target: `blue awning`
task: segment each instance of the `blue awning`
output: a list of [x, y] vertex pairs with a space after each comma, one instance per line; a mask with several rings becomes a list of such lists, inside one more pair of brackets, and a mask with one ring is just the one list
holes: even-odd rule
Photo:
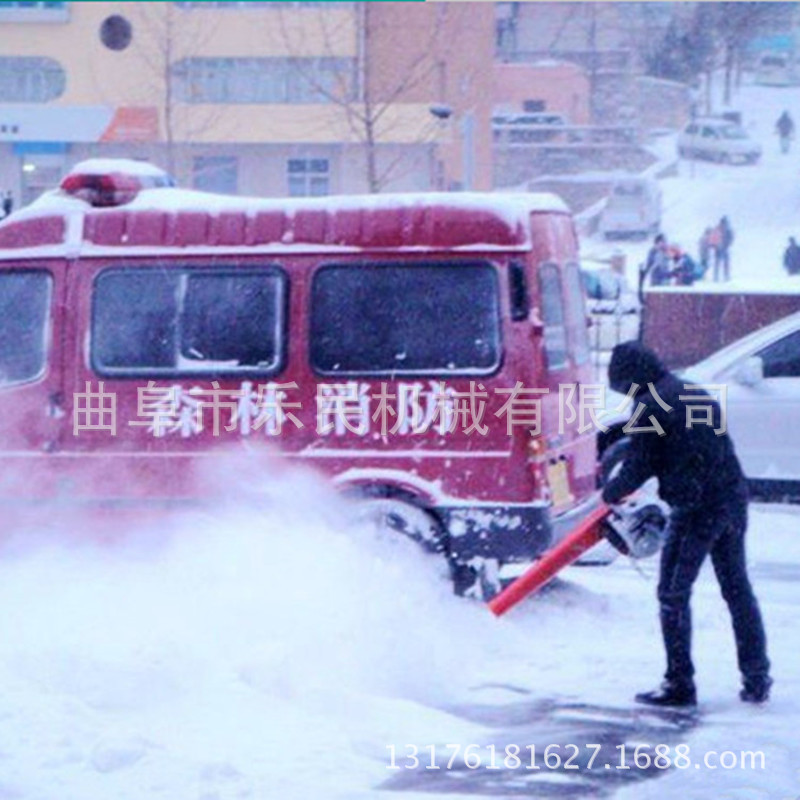
[[16, 155], [24, 156], [25, 155], [54, 155], [66, 153], [69, 149], [69, 144], [61, 142], [14, 142], [12, 145], [12, 152]]

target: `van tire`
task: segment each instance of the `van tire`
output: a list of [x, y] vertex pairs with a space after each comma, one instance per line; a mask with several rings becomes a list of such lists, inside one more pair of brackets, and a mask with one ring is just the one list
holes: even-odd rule
[[418, 544], [427, 552], [437, 554], [446, 552], [446, 534], [440, 520], [413, 494], [394, 487], [383, 485], [368, 485], [350, 490], [345, 494], [354, 499], [358, 507], [358, 519], [381, 528], [388, 529], [401, 534]]

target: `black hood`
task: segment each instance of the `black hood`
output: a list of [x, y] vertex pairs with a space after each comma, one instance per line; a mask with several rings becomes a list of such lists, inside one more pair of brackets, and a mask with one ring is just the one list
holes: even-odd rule
[[654, 383], [667, 374], [667, 370], [656, 355], [652, 351], [635, 341], [628, 341], [618, 345], [613, 349], [608, 371], [609, 385], [615, 391], [623, 394], [627, 394], [632, 384], [637, 383], [641, 389], [646, 387], [648, 383]]

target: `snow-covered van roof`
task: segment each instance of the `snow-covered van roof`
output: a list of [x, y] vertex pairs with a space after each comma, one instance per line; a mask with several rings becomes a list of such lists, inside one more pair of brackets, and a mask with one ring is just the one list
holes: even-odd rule
[[[66, 257], [116, 255], [124, 251], [143, 255], [156, 251], [204, 253], [226, 251], [308, 252], [370, 250], [524, 250], [530, 247], [530, 214], [540, 212], [569, 213], [561, 199], [551, 194], [428, 193], [279, 199], [244, 198], [172, 188], [156, 168], [140, 167], [139, 175], [125, 169], [127, 162], [104, 159], [81, 163], [64, 180], [60, 189], [47, 193], [0, 224], [0, 259], [18, 258], [24, 254], [34, 256], [61, 255]], [[95, 171], [81, 184], [81, 169]], [[100, 201], [90, 202], [95, 189]]]

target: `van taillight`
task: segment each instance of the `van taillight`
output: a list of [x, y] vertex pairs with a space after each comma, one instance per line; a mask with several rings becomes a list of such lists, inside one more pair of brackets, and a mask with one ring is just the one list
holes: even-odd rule
[[87, 174], [76, 173], [67, 175], [62, 181], [59, 188], [64, 192], [87, 202], [93, 206], [104, 207], [121, 205], [132, 201], [143, 187], [138, 177], [121, 173], [101, 174]]
[[527, 443], [527, 454], [533, 480], [534, 488], [534, 495], [532, 499], [542, 502], [549, 502], [551, 498], [550, 488], [548, 482], [546, 470], [545, 443], [540, 435], [531, 435]]
[[527, 446], [529, 457], [534, 460], [542, 460], [544, 455], [545, 446], [542, 440], [541, 436], [536, 436], [532, 435], [528, 441]]

